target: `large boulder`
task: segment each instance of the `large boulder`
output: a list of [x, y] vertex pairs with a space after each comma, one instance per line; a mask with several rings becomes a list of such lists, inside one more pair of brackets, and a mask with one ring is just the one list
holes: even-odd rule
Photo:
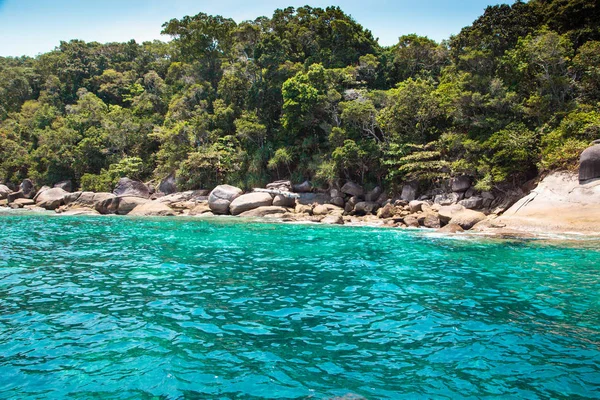
[[240, 217], [257, 217], [278, 216], [282, 215], [288, 212], [286, 208], [275, 206], [262, 206], [257, 208], [243, 212], [243, 213], [239, 214]]
[[468, 230], [472, 228], [476, 224], [486, 219], [486, 215], [480, 212], [472, 210], [466, 209], [454, 214], [448, 224], [453, 224], [461, 226], [464, 230]]
[[461, 200], [461, 196], [458, 192], [454, 192], [452, 193], [448, 193], [437, 195], [436, 195], [434, 199], [434, 203], [442, 206], [446, 206], [457, 203], [457, 202]]
[[330, 202], [331, 198], [328, 193], [308, 193], [300, 193], [298, 198], [296, 198], [296, 204], [308, 205], [313, 204], [325, 204]]
[[403, 186], [403, 187], [401, 195], [401, 199], [409, 202], [415, 200], [417, 197], [417, 188], [415, 184], [407, 184]]
[[58, 208], [65, 203], [65, 197], [70, 193], [60, 188], [55, 187], [44, 191], [38, 194], [35, 201], [37, 206], [44, 208], [48, 210], [54, 210]]
[[484, 201], [483, 197], [477, 196], [473, 196], [466, 199], [462, 200], [457, 203], [461, 205], [468, 209], [478, 209], [482, 208]]
[[138, 206], [151, 202], [149, 201], [151, 200], [140, 197], [132, 196], [126, 196], [124, 197], [118, 197], [115, 199], [118, 203], [116, 213], [120, 215], [126, 215], [130, 213], [134, 209]]
[[168, 176], [161, 181], [158, 187], [158, 190], [163, 193], [168, 195], [177, 192], [177, 190], [175, 174], [173, 173]]
[[209, 206], [213, 213], [218, 214], [227, 214], [229, 211], [229, 207], [232, 201], [241, 195], [243, 192], [241, 189], [230, 185], [219, 185], [212, 190], [209, 195], [208, 200]]
[[0, 199], [6, 199], [9, 194], [12, 193], [12, 190], [6, 186], [2, 184], [0, 184]]
[[19, 187], [20, 190], [25, 198], [30, 198], [30, 199], [34, 197], [36, 193], [35, 188], [33, 183], [30, 179], [27, 179], [23, 180]]
[[461, 205], [455, 204], [456, 205], [444, 206], [440, 207], [439, 211], [438, 212], [440, 221], [444, 224], [444, 225], [449, 223], [454, 216], [460, 212], [465, 210], [465, 207]]
[[39, 195], [45, 191], [50, 189], [50, 187], [45, 185], [38, 190], [36, 194], [33, 198], [35, 201], [39, 196]]
[[121, 178], [118, 182], [113, 192], [116, 196], [123, 197], [138, 197], [148, 199], [150, 195], [149, 187], [142, 182], [133, 180], [128, 178]]
[[6, 198], [7, 199], [7, 203], [9, 204], [13, 203], [16, 199], [25, 198], [25, 197], [22, 191], [20, 190], [16, 192], [9, 193]]
[[203, 202], [199, 203], [193, 208], [189, 211], [189, 215], [191, 216], [200, 215], [208, 213], [209, 213], [213, 214], [208, 204], [208, 202]]
[[312, 211], [313, 216], [314, 215], [328, 215], [333, 214], [342, 216], [344, 212], [344, 209], [335, 205], [331, 204], [321, 204], [315, 206]]
[[151, 201], [135, 206], [127, 215], [134, 216], [174, 216], [175, 212], [171, 208], [164, 204], [155, 201]]
[[357, 203], [354, 207], [353, 213], [356, 215], [360, 215], [375, 214], [379, 206], [377, 203], [373, 202], [368, 202], [364, 201], [366, 202], [361, 202]]
[[160, 202], [167, 205], [171, 207], [176, 203], [191, 202], [197, 203], [200, 202], [204, 202], [208, 200], [209, 190], [194, 190], [192, 191], [178, 192], [170, 194], [165, 196], [159, 197], [156, 201]]
[[295, 198], [293, 198], [281, 195], [276, 195], [273, 200], [273, 206], [284, 207], [295, 207]]
[[307, 180], [302, 183], [293, 185], [292, 189], [293, 189], [294, 192], [299, 193], [306, 193], [311, 191], [312, 187], [312, 186], [311, 182]]
[[377, 215], [379, 218], [383, 219], [392, 218], [396, 213], [396, 207], [394, 206], [390, 203], [388, 203], [378, 210]]
[[341, 191], [346, 194], [351, 196], [355, 196], [359, 197], [363, 196], [364, 192], [364, 191], [363, 187], [353, 182], [349, 181], [347, 183], [342, 186]]
[[62, 189], [67, 192], [71, 192], [72, 190], [72, 183], [70, 180], [67, 180], [56, 183], [54, 186], [54, 188], [58, 188]]
[[377, 202], [379, 198], [383, 193], [383, 191], [381, 187], [377, 186], [372, 190], [368, 192], [365, 196], [365, 200], [369, 202]]
[[590, 147], [583, 151], [580, 158], [579, 177], [579, 182], [582, 183], [595, 179], [600, 178], [600, 144], [593, 145], [595, 146]]
[[232, 215], [238, 215], [242, 213], [259, 207], [270, 206], [272, 205], [273, 199], [269, 193], [257, 192], [252, 193], [244, 194], [234, 199], [230, 204], [229, 209]]
[[419, 225], [428, 228], [440, 229], [441, 223], [438, 214], [437, 214], [430, 212], [420, 214], [417, 219], [418, 219]]
[[459, 176], [452, 179], [451, 180], [451, 187], [453, 192], [466, 192], [471, 186], [471, 179], [467, 176]]

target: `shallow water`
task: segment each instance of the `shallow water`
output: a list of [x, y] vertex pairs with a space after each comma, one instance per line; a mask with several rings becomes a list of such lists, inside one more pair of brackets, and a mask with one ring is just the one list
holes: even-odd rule
[[327, 398], [352, 394], [372, 399], [433, 398], [600, 398], [600, 242], [588, 241], [568, 248], [531, 241], [458, 240], [401, 230], [173, 219], [0, 215], [0, 398], [39, 399], [77, 398], [160, 399], [189, 398]]

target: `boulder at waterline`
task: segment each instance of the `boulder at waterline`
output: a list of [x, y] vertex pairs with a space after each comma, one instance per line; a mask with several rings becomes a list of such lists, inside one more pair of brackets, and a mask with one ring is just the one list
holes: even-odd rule
[[234, 199], [230, 204], [229, 209], [232, 215], [237, 215], [250, 210], [260, 207], [267, 206], [271, 206], [273, 201], [273, 197], [268, 193], [256, 192], [245, 194]]
[[458, 213], [466, 209], [462, 205], [454, 204], [455, 205], [446, 206], [442, 206], [440, 207], [438, 212], [440, 220], [444, 225], [449, 223], [453, 216]]
[[438, 232], [443, 233], [453, 233], [451, 234], [462, 232], [465, 230], [459, 225], [457, 224], [448, 224], [443, 227], [439, 229], [438, 228]]
[[151, 201], [138, 205], [129, 212], [128, 215], [133, 216], [174, 216], [175, 212], [171, 208], [164, 204], [155, 201]]
[[39, 195], [45, 191], [50, 189], [50, 187], [45, 185], [39, 189], [33, 198], [33, 200], [36, 200]]
[[246, 211], [237, 216], [244, 217], [260, 217], [275, 216], [279, 216], [284, 214], [288, 212], [287, 208], [276, 206], [263, 206]]
[[286, 207], [294, 207], [295, 205], [295, 199], [293, 198], [281, 195], [276, 195], [273, 200], [273, 206]]
[[590, 147], [583, 151], [580, 157], [579, 178], [579, 182], [582, 183], [595, 179], [600, 178], [600, 143]]
[[6, 186], [2, 184], [0, 184], [0, 199], [6, 199], [8, 195], [8, 194], [12, 193], [12, 190]]
[[35, 201], [38, 206], [48, 210], [54, 210], [58, 208], [65, 203], [65, 198], [69, 193], [61, 188], [54, 188], [48, 189], [42, 192], [37, 194]]
[[[66, 209], [71, 209], [84, 208], [95, 209], [99, 212], [104, 214], [111, 213], [107, 210], [103, 210], [104, 206], [104, 203], [117, 197], [114, 194], [106, 192], [101, 192], [97, 193], [91, 192], [75, 192], [73, 193], [68, 193], [64, 198], [64, 202], [66, 206]], [[112, 212], [116, 211], [116, 205], [115, 208]]]
[[25, 198], [25, 197], [22, 191], [18, 190], [20, 191], [9, 193], [6, 198], [8, 203], [9, 204], [13, 203], [16, 199]]
[[428, 228], [432, 228], [436, 229], [440, 228], [441, 225], [440, 220], [438, 214], [437, 214], [429, 212], [419, 215], [417, 219], [419, 223], [419, 225]]
[[127, 178], [120, 178], [113, 192], [116, 196], [120, 196], [137, 197], [148, 199], [150, 196], [150, 192], [147, 185], [139, 181], [137, 181]]
[[389, 203], [384, 206], [378, 210], [377, 215], [379, 218], [384, 219], [390, 218], [394, 216], [396, 212], [396, 207]]
[[203, 203], [198, 203], [195, 207], [190, 210], [189, 215], [192, 216], [199, 215], [207, 213], [212, 213], [209, 205], [208, 202], [201, 202]]
[[343, 225], [344, 223], [343, 217], [340, 215], [329, 215], [324, 217], [324, 218], [320, 220], [320, 223], [324, 224], [333, 225]]
[[192, 191], [178, 192], [163, 196], [155, 200], [159, 202], [171, 206], [174, 204], [184, 202], [203, 202], [208, 200], [208, 196], [210, 192], [207, 190], [194, 190]]
[[16, 199], [10, 204], [13, 204], [19, 206], [19, 208], [22, 208], [24, 206], [26, 206], [35, 205], [35, 201], [33, 199], [23, 198], [18, 198], [20, 199]]
[[332, 214], [339, 215], [341, 216], [344, 212], [344, 209], [335, 205], [331, 204], [319, 204], [314, 207], [312, 211], [313, 216], [314, 215], [328, 215]]
[[212, 211], [216, 214], [227, 214], [229, 211], [229, 207], [232, 201], [238, 197], [243, 193], [242, 189], [229, 185], [219, 185], [212, 190], [209, 195], [208, 199], [208, 203]]
[[480, 212], [472, 210], [466, 209], [454, 214], [448, 224], [453, 224], [461, 226], [464, 230], [468, 230], [472, 228], [476, 224], [486, 219], [486, 215]]
[[359, 197], [364, 195], [364, 191], [363, 187], [353, 182], [349, 181], [347, 183], [342, 186], [341, 190], [342, 192], [351, 196], [355, 196]]
[[134, 209], [138, 206], [151, 202], [150, 200], [141, 197], [129, 196], [123, 197], [116, 197], [117, 203], [118, 203], [116, 213], [120, 215], [126, 215], [130, 213]]

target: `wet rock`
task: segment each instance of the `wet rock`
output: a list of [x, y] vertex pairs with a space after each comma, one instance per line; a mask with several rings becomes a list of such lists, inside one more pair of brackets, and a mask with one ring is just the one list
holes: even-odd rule
[[364, 193], [364, 189], [359, 185], [353, 182], [349, 181], [347, 183], [342, 186], [341, 190], [342, 192], [351, 196], [355, 196], [359, 197], [363, 195]]
[[216, 214], [227, 214], [229, 211], [229, 207], [232, 201], [241, 195], [243, 192], [241, 189], [230, 185], [219, 185], [210, 192], [208, 200], [209, 205], [212, 211]]
[[127, 215], [134, 216], [174, 216], [175, 212], [171, 208], [164, 204], [158, 202], [152, 201], [148, 201], [148, 202], [140, 204], [134, 207]]
[[448, 224], [455, 224], [461, 226], [464, 230], [468, 230], [472, 228], [476, 224], [486, 219], [486, 215], [480, 212], [472, 210], [465, 209], [454, 214]]
[[121, 178], [118, 182], [113, 192], [116, 196], [129, 197], [138, 197], [148, 199], [150, 196], [150, 192], [148, 188], [144, 183], [127, 178]]
[[443, 233], [453, 233], [451, 234], [462, 232], [465, 230], [459, 225], [457, 224], [448, 224], [443, 227], [439, 229], [438, 228], [438, 232]]
[[257, 192], [253, 192], [236, 197], [230, 204], [229, 209], [232, 215], [237, 215], [242, 213], [259, 207], [271, 206], [273, 201], [273, 197], [268, 193]]
[[340, 215], [330, 215], [326, 216], [322, 219], [319, 221], [323, 224], [336, 225], [343, 225], [344, 223], [343, 217]]

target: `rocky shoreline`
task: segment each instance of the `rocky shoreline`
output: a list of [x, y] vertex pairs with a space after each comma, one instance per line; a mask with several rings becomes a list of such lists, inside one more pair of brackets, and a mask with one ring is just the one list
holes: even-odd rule
[[[489, 192], [477, 193], [466, 177], [456, 178], [449, 182], [447, 192], [432, 191], [417, 197], [416, 189], [407, 184], [400, 195], [390, 198], [379, 186], [367, 192], [358, 184], [349, 181], [341, 187], [325, 190], [314, 189], [309, 182], [294, 185], [289, 181], [277, 181], [247, 193], [234, 186], [220, 185], [211, 190], [200, 190], [166, 193], [164, 181], [156, 191], [151, 185], [126, 178], [120, 180], [112, 193], [99, 193], [80, 191], [70, 192], [70, 182], [60, 182], [52, 188], [44, 186], [37, 191], [30, 180], [25, 180], [15, 192], [0, 184], [0, 207], [33, 210], [52, 210], [61, 215], [92, 215], [169, 216], [210, 217], [223, 215], [264, 219], [269, 221], [342, 225], [363, 225], [396, 228], [427, 228], [447, 234], [466, 232], [506, 237], [529, 237], [549, 232], [562, 232], [598, 234], [596, 226], [600, 226], [600, 213], [596, 213], [600, 204], [600, 182], [581, 187], [579, 197], [571, 195], [571, 203], [564, 203], [558, 195], [559, 207], [575, 207], [580, 214], [582, 203], [592, 217], [584, 219], [581, 224], [571, 221], [573, 226], [554, 225], [554, 229], [543, 229], [552, 219], [552, 201], [558, 201], [547, 193], [555, 193], [553, 187], [570, 188], [563, 194], [568, 196], [578, 184], [573, 174], [561, 173], [549, 176], [529, 193], [515, 192], [500, 197]], [[538, 203], [542, 203], [546, 212], [541, 214], [530, 209]], [[532, 222], [526, 218], [532, 214], [537, 216], [537, 220]], [[531, 229], [534, 225], [540, 229]]]

